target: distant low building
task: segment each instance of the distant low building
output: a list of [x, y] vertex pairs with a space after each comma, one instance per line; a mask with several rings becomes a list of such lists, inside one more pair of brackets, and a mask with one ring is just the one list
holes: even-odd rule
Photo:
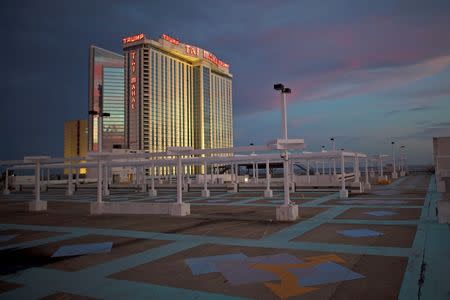
[[[64, 158], [77, 157], [84, 157], [87, 155], [88, 143], [88, 124], [87, 120], [73, 120], [64, 122]], [[80, 168], [80, 174], [86, 174], [86, 168]], [[67, 174], [69, 170], [65, 170], [65, 174]]]
[[438, 192], [450, 192], [450, 137], [433, 137], [433, 155], [435, 170], [436, 177], [437, 187]]

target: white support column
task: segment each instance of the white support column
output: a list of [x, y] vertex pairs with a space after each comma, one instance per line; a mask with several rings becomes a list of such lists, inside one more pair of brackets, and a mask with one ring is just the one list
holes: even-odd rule
[[256, 182], [255, 162], [252, 162], [252, 182]]
[[368, 158], [365, 158], [365, 180], [366, 184], [369, 183], [369, 179], [368, 164]]
[[189, 178], [189, 174], [186, 172], [185, 171], [186, 166], [185, 165], [182, 169], [183, 183], [183, 192], [188, 192], [189, 190], [190, 179]]
[[294, 162], [292, 161], [290, 161], [289, 165], [290, 181], [290, 192], [293, 193], [295, 192], [295, 185], [294, 168]]
[[205, 160], [204, 162], [204, 166], [205, 172], [203, 178], [204, 188], [203, 188], [201, 196], [204, 197], [210, 197], [210, 192], [207, 187], [208, 182], [207, 169], [207, 164]]
[[396, 143], [392, 142], [392, 154], [393, 166], [392, 179], [397, 179], [398, 177], [398, 175], [396, 169], [396, 165], [395, 148], [395, 144]]
[[358, 156], [359, 155], [355, 154], [354, 165], [354, 181], [355, 183], [359, 183], [360, 182], [360, 178], [359, 161]]
[[268, 198], [272, 198], [273, 196], [273, 192], [270, 188], [270, 184], [271, 178], [269, 166], [269, 160], [267, 160], [266, 163], [266, 190], [264, 192], [264, 197]]
[[76, 179], [75, 184], [77, 189], [78, 189], [79, 183], [80, 168], [77, 166], [76, 169]]
[[331, 161], [329, 158], [327, 161], [328, 172], [328, 176], [329, 175], [333, 174], [331, 172]]
[[288, 155], [287, 151], [284, 151], [283, 163], [283, 167], [284, 179], [283, 177], [284, 185], [284, 201], [283, 205], [276, 208], [276, 219], [279, 221], [294, 221], [298, 219], [298, 205], [294, 205], [290, 203], [289, 186], [289, 162]]
[[70, 163], [68, 170], [68, 185], [66, 193], [66, 195], [70, 196], [73, 195], [73, 188], [72, 179], [73, 175], [72, 170], [72, 163]]
[[190, 204], [188, 203], [183, 203], [182, 199], [184, 175], [182, 161], [182, 155], [179, 153], [176, 158], [177, 158], [177, 163], [175, 167], [175, 170], [171, 167], [172, 171], [175, 171], [176, 174], [177, 195], [177, 199], [176, 203], [174, 203], [170, 204], [170, 215], [175, 216], [185, 216], [190, 214]]
[[232, 179], [232, 183], [233, 189], [229, 191], [231, 192], [236, 193], [238, 192], [238, 181], [237, 168], [237, 164], [232, 163], [231, 165], [232, 175], [231, 174]]
[[333, 159], [333, 175], [336, 175], [336, 159]]
[[178, 156], [177, 161], [177, 167], [176, 171], [177, 179], [177, 204], [182, 204], [182, 194], [183, 180], [182, 167], [181, 156]]
[[102, 162], [100, 158], [98, 158], [98, 168], [97, 189], [97, 204], [99, 204], [99, 206], [102, 202], [102, 179], [103, 181], [102, 174], [103, 169], [102, 165]]
[[134, 173], [135, 175], [133, 179], [133, 184], [134, 186], [138, 186], [139, 182], [140, 178], [139, 180], [139, 175], [140, 175], [138, 171], [138, 167], [136, 166], [132, 169], [134, 169]]
[[104, 165], [104, 172], [103, 185], [102, 183], [103, 189], [103, 195], [108, 196], [110, 195], [109, 184], [109, 179], [110, 175], [109, 168], [106, 162]]
[[365, 161], [365, 183], [364, 187], [365, 191], [370, 190], [371, 188], [371, 187], [369, 180], [369, 176], [368, 165], [369, 161], [368, 163], [368, 159], [366, 156]]
[[47, 190], [50, 183], [50, 168], [47, 168], [46, 172], [47, 170], [46, 182], [47, 186]]
[[310, 161], [308, 160], [306, 161], [307, 165], [307, 182], [309, 185], [310, 181]]
[[380, 179], [384, 179], [383, 168], [383, 163], [381, 155], [380, 158], [380, 170], [379, 175], [380, 173]]
[[140, 177], [141, 181], [140, 182], [141, 188], [141, 192], [146, 192], [147, 190], [147, 185], [146, 181], [145, 172], [144, 166], [141, 166], [140, 169], [140, 175], [141, 173]]
[[230, 175], [231, 179], [230, 177], [232, 183], [234, 183], [235, 179], [234, 181], [234, 165], [232, 162], [230, 165]]
[[3, 192], [4, 195], [6, 195], [10, 194], [9, 187], [9, 175], [8, 177], [9, 170], [10, 169], [6, 168], [5, 175], [5, 184]]
[[153, 164], [151, 167], [151, 189], [149, 191], [149, 196], [152, 197], [156, 197], [157, 195], [157, 191], [155, 189], [155, 176], [156, 172], [155, 167]]
[[318, 176], [319, 174], [319, 170], [317, 162], [317, 160], [314, 161], [315, 165], [315, 175]]
[[235, 183], [239, 184], [239, 165], [237, 162], [235, 165]]
[[283, 178], [284, 184], [284, 205], [287, 206], [290, 204], [290, 195], [289, 182], [290, 184], [289, 177], [289, 165], [288, 154], [286, 150], [284, 154], [285, 156], [283, 160], [283, 170], [284, 174]]
[[255, 165], [256, 181], [257, 185], [259, 182], [259, 169], [258, 162], [256, 162]]
[[345, 199], [348, 198], [348, 192], [345, 187], [345, 162], [344, 155], [342, 152], [341, 157], [341, 184], [340, 197], [341, 199]]
[[211, 173], [210, 177], [211, 175], [210, 182], [212, 184], [214, 184], [214, 164], [211, 164], [211, 165], [210, 175]]
[[41, 172], [40, 165], [40, 161], [36, 161], [35, 170], [35, 201], [38, 202], [40, 201], [40, 178]]
[[47, 202], [45, 201], [41, 201], [40, 199], [40, 195], [41, 189], [40, 191], [41, 171], [41, 163], [49, 159], [51, 157], [45, 156], [40, 156], [42, 157], [35, 156], [37, 157], [25, 157], [23, 161], [35, 163], [35, 191], [34, 189], [35, 196], [35, 200], [30, 202], [29, 205], [29, 210], [32, 211], [43, 211], [47, 210]]
[[325, 161], [323, 158], [322, 163], [322, 175], [325, 175]]

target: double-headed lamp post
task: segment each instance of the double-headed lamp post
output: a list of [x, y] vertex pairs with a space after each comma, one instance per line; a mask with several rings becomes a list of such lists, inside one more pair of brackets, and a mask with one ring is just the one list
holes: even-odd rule
[[391, 142], [392, 146], [392, 152], [393, 168], [392, 177], [393, 179], [397, 179], [398, 177], [396, 170], [396, 166], [395, 149], [395, 142], [393, 141]]
[[282, 97], [281, 102], [282, 123], [282, 127], [283, 131], [282, 130], [283, 138], [286, 139], [287, 139], [287, 126], [286, 107], [286, 94], [290, 94], [292, 89], [284, 87], [284, 85], [279, 83], [274, 85], [274, 89], [281, 92]]
[[405, 176], [406, 164], [406, 155], [405, 151], [406, 149], [405, 145], [401, 145], [400, 148], [400, 165], [401, 169], [400, 176]]
[[[332, 144], [332, 151], [335, 152], [336, 150], [336, 146], [334, 137], [331, 137], [330, 140]], [[333, 175], [336, 175], [336, 159], [333, 159]]]
[[[283, 84], [279, 83], [274, 85], [274, 89], [281, 92], [281, 102], [282, 124], [282, 129], [283, 139], [286, 140], [288, 139], [287, 134], [287, 128], [286, 105], [286, 94], [291, 94], [291, 88], [286, 88]], [[288, 157], [288, 151], [284, 149], [284, 152], [282, 156], [283, 158], [284, 193], [284, 205], [287, 206], [290, 204], [289, 186], [289, 182]]]

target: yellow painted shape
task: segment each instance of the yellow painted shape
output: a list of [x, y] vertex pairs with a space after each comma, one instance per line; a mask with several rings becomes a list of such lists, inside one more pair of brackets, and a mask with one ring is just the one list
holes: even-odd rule
[[265, 264], [261, 263], [253, 264], [250, 267], [274, 273], [280, 278], [280, 283], [264, 283], [268, 288], [281, 299], [286, 299], [293, 296], [297, 296], [319, 289], [315, 287], [305, 287], [300, 285], [295, 275], [290, 272], [289, 269], [298, 268], [306, 268], [311, 267], [323, 262], [330, 262], [343, 263], [346, 261], [334, 254], [324, 255], [304, 258], [308, 262], [296, 264]]

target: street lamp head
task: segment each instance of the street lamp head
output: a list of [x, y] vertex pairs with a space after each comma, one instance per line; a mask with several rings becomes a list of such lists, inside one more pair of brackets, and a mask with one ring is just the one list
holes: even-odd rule
[[392, 141], [391, 144], [394, 145], [395, 143], [396, 142]]
[[291, 89], [289, 88], [284, 88], [282, 91], [282, 93], [289, 94], [291, 93]]
[[284, 85], [280, 83], [276, 84], [274, 84], [274, 89], [278, 91], [283, 91], [284, 89]]
[[329, 139], [332, 141], [334, 141], [334, 137], [333, 137]]
[[104, 117], [110, 117], [110, 113], [102, 113], [101, 115]]
[[91, 110], [87, 113], [90, 115], [98, 115], [98, 112], [94, 110]]

